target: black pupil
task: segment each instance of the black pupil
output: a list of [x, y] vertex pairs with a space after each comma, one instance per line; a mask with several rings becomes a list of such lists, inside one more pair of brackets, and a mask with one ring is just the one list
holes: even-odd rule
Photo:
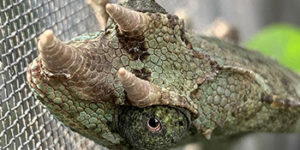
[[150, 127], [155, 128], [160, 124], [158, 123], [160, 123], [158, 119], [154, 118], [150, 118], [148, 123]]

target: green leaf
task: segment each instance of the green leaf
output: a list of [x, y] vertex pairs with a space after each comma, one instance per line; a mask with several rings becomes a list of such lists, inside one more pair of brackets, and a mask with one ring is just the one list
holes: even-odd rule
[[251, 39], [245, 43], [245, 47], [257, 50], [261, 52], [267, 56], [271, 56], [272, 58], [276, 59], [282, 64], [289, 68], [294, 70], [300, 72], [300, 29], [294, 26], [286, 24], [274, 24], [276, 25], [272, 25], [265, 28], [257, 34]]

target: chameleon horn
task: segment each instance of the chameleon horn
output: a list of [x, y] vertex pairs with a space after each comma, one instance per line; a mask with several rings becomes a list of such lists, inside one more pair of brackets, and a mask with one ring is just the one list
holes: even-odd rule
[[150, 18], [146, 15], [140, 12], [135, 11], [115, 4], [107, 4], [106, 6], [106, 10], [109, 15], [118, 25], [121, 31], [128, 32], [134, 32], [143, 33], [147, 26]]
[[39, 38], [38, 44], [38, 48], [43, 64], [46, 69], [52, 73], [63, 73], [68, 74], [78, 69], [81, 64], [82, 60], [77, 53], [78, 53], [75, 48], [75, 47], [70, 46], [63, 43], [55, 37], [52, 31], [50, 30], [46, 30]]
[[100, 25], [102, 31], [103, 30], [105, 29], [108, 18], [108, 15], [105, 9], [105, 5], [110, 1], [108, 0], [87, 0], [87, 4], [89, 4], [91, 6], [95, 13], [95, 15]]
[[159, 99], [161, 99], [161, 91], [159, 88], [152, 84], [148, 81], [141, 79], [137, 77], [133, 74], [130, 72], [129, 72], [123, 68], [120, 68], [118, 72], [118, 76], [121, 82], [121, 83], [127, 94], [128, 98], [132, 105], [140, 107], [144, 107], [154, 105], [152, 104], [157, 104]]

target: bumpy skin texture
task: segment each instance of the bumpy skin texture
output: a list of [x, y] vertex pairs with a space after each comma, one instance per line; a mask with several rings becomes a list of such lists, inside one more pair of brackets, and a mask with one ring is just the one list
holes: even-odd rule
[[[29, 66], [27, 72], [28, 83], [38, 98], [48, 109], [54, 115], [67, 126], [73, 130], [111, 149], [129, 149], [133, 147], [139, 149], [158, 149], [175, 145], [182, 138], [203, 136], [208, 139], [218, 137], [224, 137], [249, 132], [288, 132], [295, 131], [299, 117], [300, 91], [300, 77], [287, 69], [281, 66], [276, 62], [263, 56], [257, 52], [246, 50], [242, 48], [216, 39], [192, 35], [184, 30], [184, 22], [175, 16], [167, 14], [146, 12], [145, 14], [150, 20], [144, 30], [136, 32], [123, 32], [114, 21], [110, 20], [105, 30], [98, 33], [80, 36], [67, 43], [65, 47], [57, 45], [58, 49], [68, 49], [72, 51], [72, 57], [61, 64], [54, 64], [60, 61], [61, 54], [54, 54], [47, 57], [40, 45], [39, 49], [41, 53]], [[122, 85], [117, 75], [118, 70], [123, 67], [128, 71], [169, 93], [161, 97], [166, 97], [170, 101], [162, 100], [152, 106], [141, 108], [132, 106]], [[152, 131], [147, 130], [147, 117], [147, 113], [159, 119], [162, 126], [162, 131], [175, 131], [169, 135], [178, 137], [164, 136], [160, 138], [167, 140], [156, 140], [150, 136]], [[67, 69], [56, 69], [63, 66], [68, 66]], [[132, 136], [138, 136], [138, 139], [130, 140]], [[50, 62], [55, 57], [57, 61]], [[135, 128], [138, 133], [133, 133]]]
[[[186, 111], [186, 110], [173, 108], [162, 106], [154, 106], [152, 107], [147, 107], [142, 109], [134, 107], [128, 107], [124, 108], [120, 114], [118, 123], [120, 127], [119, 131], [121, 135], [125, 135], [127, 141], [132, 144], [133, 147], [137, 149], [161, 149], [166, 148], [175, 144], [179, 141], [185, 136], [186, 132], [189, 127], [190, 123], [190, 117]], [[149, 133], [149, 128], [151, 128], [151, 125], [154, 126], [153, 119], [157, 119], [161, 121], [161, 125], [156, 125], [158, 130], [160, 128], [162, 129], [158, 132], [155, 132], [153, 128]], [[147, 124], [152, 121], [152, 123]]]

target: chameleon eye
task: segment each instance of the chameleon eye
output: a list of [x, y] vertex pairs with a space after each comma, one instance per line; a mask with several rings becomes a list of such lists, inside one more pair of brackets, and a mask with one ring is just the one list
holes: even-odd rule
[[153, 117], [149, 118], [148, 118], [147, 122], [147, 126], [149, 130], [149, 131], [153, 132], [157, 132], [161, 131], [162, 126], [160, 120], [157, 119]]
[[142, 149], [146, 150], [159, 149], [166, 149], [166, 148], [174, 145], [183, 138], [185, 134], [189, 131], [190, 123], [190, 115], [189, 111], [181, 108], [164, 106], [154, 106], [142, 108], [124, 106], [120, 108], [118, 123], [118, 130], [121, 136], [131, 145], [133, 149]]

